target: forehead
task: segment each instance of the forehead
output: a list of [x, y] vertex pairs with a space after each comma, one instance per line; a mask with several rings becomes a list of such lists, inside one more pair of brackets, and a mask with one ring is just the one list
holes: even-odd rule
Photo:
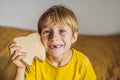
[[62, 22], [56, 22], [50, 19], [49, 19], [45, 21], [44, 24], [43, 29], [45, 28], [58, 27], [62, 27], [60, 28], [64, 27], [62, 28], [66, 27], [70, 27], [68, 25]]

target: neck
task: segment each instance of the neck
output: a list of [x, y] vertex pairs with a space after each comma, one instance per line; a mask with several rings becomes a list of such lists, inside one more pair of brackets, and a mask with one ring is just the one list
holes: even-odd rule
[[69, 50], [69, 51], [65, 53], [59, 57], [55, 57], [51, 56], [48, 54], [47, 55], [48, 60], [55, 66], [58, 67], [66, 65], [70, 60], [72, 56], [72, 50]]

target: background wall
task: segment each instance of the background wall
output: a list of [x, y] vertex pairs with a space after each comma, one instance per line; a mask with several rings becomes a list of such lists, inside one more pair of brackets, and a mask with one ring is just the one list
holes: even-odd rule
[[120, 0], [0, 0], [0, 25], [10, 26], [27, 29], [37, 30], [37, 23], [39, 18], [44, 11], [49, 7], [55, 4], [63, 4], [67, 5], [67, 7], [71, 8], [75, 13], [77, 17], [79, 24], [79, 33], [81, 34], [85, 34], [102, 35], [116, 34], [120, 33]]

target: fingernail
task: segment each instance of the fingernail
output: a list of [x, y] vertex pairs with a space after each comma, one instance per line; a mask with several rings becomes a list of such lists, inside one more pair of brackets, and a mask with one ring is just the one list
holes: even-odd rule
[[13, 43], [17, 44], [16, 43], [15, 40]]
[[26, 55], [28, 53], [24, 52], [22, 52]]
[[20, 45], [19, 47], [18, 45], [19, 49], [21, 49]]

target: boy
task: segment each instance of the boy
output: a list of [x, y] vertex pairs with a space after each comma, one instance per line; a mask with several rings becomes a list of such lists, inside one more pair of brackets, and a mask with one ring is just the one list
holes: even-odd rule
[[72, 48], [71, 49], [71, 45], [75, 43], [77, 39], [78, 35], [78, 25], [77, 20], [73, 12], [69, 9], [63, 6], [59, 5], [54, 5], [56, 6], [53, 6], [43, 13], [38, 23], [38, 31], [41, 37], [42, 42], [46, 50], [46, 59], [42, 62], [40, 62], [36, 59], [35, 59], [30, 67], [25, 67], [20, 61], [20, 60], [25, 58], [27, 54], [28, 53], [22, 52], [20, 52], [20, 46], [17, 46], [15, 42], [12, 43], [10, 47], [11, 54], [14, 53], [14, 54], [12, 57], [13, 62], [17, 65], [18, 69], [17, 68], [16, 80], [96, 80], [96, 76], [91, 64], [88, 58], [82, 53]]

